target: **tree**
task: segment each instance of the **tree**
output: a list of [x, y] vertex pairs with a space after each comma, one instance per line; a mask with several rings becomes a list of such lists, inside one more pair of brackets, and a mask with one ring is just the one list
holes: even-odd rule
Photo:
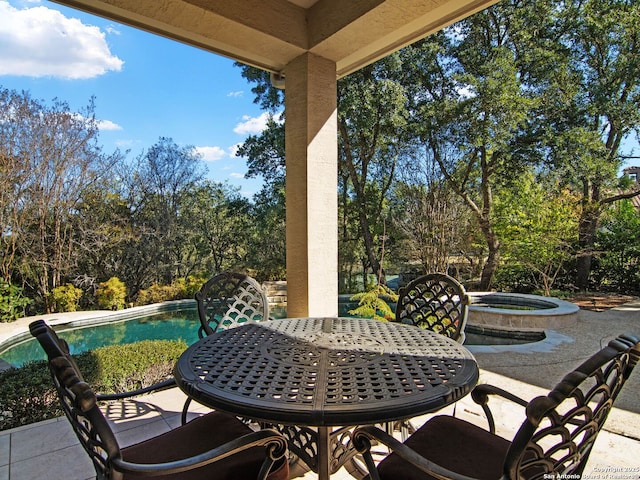
[[407, 49], [406, 54], [413, 58], [412, 62], [418, 66], [408, 79], [414, 83], [417, 94], [410, 97], [415, 99], [415, 127], [430, 154], [449, 184], [473, 213], [488, 247], [488, 256], [482, 271], [480, 289], [489, 289], [495, 271], [499, 264], [501, 243], [493, 225], [494, 190], [517, 175], [527, 151], [531, 150], [531, 140], [524, 129], [535, 102], [521, 83], [516, 56], [511, 47], [507, 19], [513, 13], [508, 6], [496, 5], [461, 22], [443, 32]]
[[247, 266], [255, 270], [255, 277], [261, 281], [286, 279], [286, 239], [285, 216], [285, 193], [284, 184], [273, 183], [254, 196], [254, 203], [252, 211], [252, 224], [245, 234], [249, 240], [247, 257], [252, 262]]
[[128, 165], [121, 161], [111, 169], [109, 178], [93, 186], [85, 192], [78, 208], [78, 220], [75, 232], [77, 240], [75, 244], [76, 268], [71, 272], [73, 284], [90, 294], [83, 297], [86, 307], [93, 306], [99, 282], [115, 276], [119, 277], [129, 285], [131, 292], [134, 283], [129, 276], [130, 269], [137, 263], [136, 257], [138, 233], [133, 217], [134, 210], [127, 187], [132, 174]]
[[[546, 142], [548, 146], [548, 159], [555, 168], [580, 195], [581, 210], [579, 222], [579, 250], [577, 260], [576, 287], [587, 289], [593, 254], [594, 241], [600, 218], [609, 204], [640, 194], [640, 189], [628, 189], [622, 192], [616, 188], [617, 175], [624, 158], [621, 152], [623, 140], [634, 131], [638, 134], [640, 127], [640, 60], [638, 53], [640, 39], [640, 4], [633, 0], [576, 0], [569, 2], [555, 2], [542, 27], [539, 20], [531, 20], [532, 28], [542, 29], [546, 38], [551, 39], [537, 58], [539, 67], [533, 74], [546, 100], [540, 113], [546, 120]], [[563, 22], [568, 27], [561, 29], [552, 25], [555, 18], [571, 19]]]
[[401, 236], [403, 246], [400, 250], [404, 263], [418, 262], [423, 272], [448, 272], [452, 254], [459, 254], [468, 250], [467, 231], [469, 222], [467, 210], [447, 184], [434, 162], [427, 166], [429, 159], [422, 156], [417, 155], [403, 164], [404, 175], [400, 175], [400, 180], [395, 187], [392, 204], [392, 215], [393, 223]]
[[510, 266], [518, 265], [533, 273], [532, 280], [548, 296], [556, 280], [568, 262], [573, 258], [577, 235], [577, 200], [568, 190], [557, 192], [557, 186], [535, 177], [532, 171], [525, 171], [510, 188], [502, 190], [495, 202], [496, 230], [502, 239], [505, 261]]
[[256, 100], [271, 112], [265, 128], [260, 134], [249, 136], [240, 147], [236, 155], [246, 159], [248, 168], [246, 175], [249, 178], [261, 177], [264, 181], [262, 189], [253, 197], [253, 225], [248, 231], [248, 256], [251, 260], [250, 268], [254, 271], [253, 275], [260, 280], [277, 280], [286, 278], [286, 266], [285, 151], [284, 113], [274, 113], [282, 107], [282, 92], [265, 83], [268, 79], [268, 74], [256, 72], [249, 67], [243, 67], [243, 76], [254, 82], [259, 77], [262, 82], [252, 89], [257, 96]]
[[119, 152], [109, 155], [103, 154], [97, 142], [98, 131], [93, 98], [82, 112], [72, 112], [66, 103], [56, 100], [49, 107], [40, 101], [32, 99], [28, 93], [0, 89], [0, 169], [2, 173], [0, 183], [0, 217], [2, 233], [0, 272], [6, 282], [18, 281], [39, 295], [49, 312], [49, 291], [65, 283], [65, 276], [75, 265], [74, 236], [78, 209], [84, 193], [103, 177], [111, 165], [120, 158]]
[[338, 82], [338, 117], [339, 151], [341, 179], [340, 188], [344, 190], [342, 209], [353, 208], [358, 220], [359, 234], [364, 248], [365, 260], [381, 283], [386, 283], [381, 259], [381, 241], [375, 237], [380, 237], [388, 205], [388, 196], [393, 185], [398, 159], [405, 145], [406, 101], [404, 88], [392, 75], [402, 68], [399, 55], [393, 54], [346, 77]]
[[[190, 248], [184, 241], [185, 232], [192, 220], [187, 200], [191, 193], [203, 180], [204, 170], [200, 157], [191, 146], [180, 147], [169, 138], [160, 137], [158, 142], [138, 157], [135, 169], [131, 174], [132, 186], [130, 199], [136, 228], [140, 237], [135, 255], [142, 259], [153, 271], [147, 270], [153, 278], [139, 278], [134, 286], [136, 291], [153, 282], [170, 285], [180, 275], [179, 271], [184, 250]], [[139, 265], [144, 271], [145, 266]]]
[[232, 270], [245, 267], [247, 260], [247, 247], [251, 233], [252, 221], [249, 201], [241, 195], [237, 189], [222, 183], [206, 182], [194, 191], [185, 210], [188, 214], [183, 217], [192, 225], [190, 230], [188, 225], [184, 225], [184, 229], [192, 239], [184, 238], [186, 245], [193, 245], [191, 260], [187, 262], [185, 257], [180, 263], [183, 267], [190, 265], [181, 275], [186, 276], [191, 270], [204, 273], [208, 276], [227, 270]]
[[[364, 255], [363, 263], [377, 275], [381, 272], [379, 244], [376, 237], [382, 233], [382, 220], [386, 207], [386, 199], [391, 189], [398, 157], [403, 144], [401, 128], [405, 121], [403, 111], [406, 101], [402, 87], [391, 78], [400, 68], [398, 55], [389, 57], [350, 75], [338, 82], [338, 110], [340, 191], [342, 218], [348, 220], [350, 227], [343, 229], [343, 233], [349, 230], [348, 239], [343, 234], [341, 252], [345, 251], [344, 244], [354, 238], [351, 221], [355, 221], [357, 226], [357, 243], [362, 243]], [[262, 175], [270, 191], [261, 193], [271, 195], [272, 200], [278, 200], [283, 185], [284, 167], [284, 126], [272, 117], [263, 133], [248, 138], [238, 153], [245, 157], [249, 166], [249, 175]], [[282, 106], [282, 94], [271, 86], [268, 74], [243, 66], [243, 76], [257, 85], [252, 89], [256, 96], [256, 102], [274, 114]]]
[[629, 200], [623, 200], [612, 206], [605, 212], [601, 226], [598, 230], [596, 237], [596, 249], [599, 253], [597, 264], [596, 273], [600, 284], [605, 284], [613, 285], [622, 291], [631, 291], [640, 292], [640, 213]]

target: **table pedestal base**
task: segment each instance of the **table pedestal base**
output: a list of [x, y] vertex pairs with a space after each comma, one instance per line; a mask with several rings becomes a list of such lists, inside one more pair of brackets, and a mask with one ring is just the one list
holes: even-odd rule
[[304, 427], [285, 425], [268, 425], [282, 433], [288, 440], [290, 452], [312, 470], [317, 473], [320, 480], [325, 480], [353, 458], [357, 453], [351, 442], [351, 430], [355, 427]]

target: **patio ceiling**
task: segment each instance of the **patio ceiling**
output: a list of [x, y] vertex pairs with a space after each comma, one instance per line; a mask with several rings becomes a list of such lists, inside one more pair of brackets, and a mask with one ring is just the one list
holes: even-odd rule
[[491, 5], [495, 0], [240, 0], [54, 0], [58, 3], [85, 11], [145, 30], [273, 72], [286, 74], [285, 67], [294, 59], [307, 52], [335, 62], [338, 79], [444, 27]]

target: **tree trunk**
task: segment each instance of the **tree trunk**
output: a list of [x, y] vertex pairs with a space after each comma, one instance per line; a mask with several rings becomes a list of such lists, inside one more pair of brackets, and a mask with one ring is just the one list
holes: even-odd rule
[[499, 264], [500, 256], [500, 242], [490, 226], [489, 221], [483, 220], [480, 221], [481, 229], [486, 240], [488, 248], [488, 255], [487, 260], [482, 269], [481, 279], [479, 288], [483, 291], [488, 291], [491, 287], [492, 280], [495, 272]]
[[359, 215], [361, 231], [362, 229], [363, 240], [368, 261], [371, 266], [372, 272], [380, 282], [382, 284], [386, 284], [386, 280], [384, 271], [376, 253], [376, 250], [372, 233], [371, 233], [369, 221], [364, 211], [364, 207], [361, 203]]
[[599, 214], [597, 208], [584, 208], [579, 220], [579, 230], [578, 239], [579, 249], [576, 264], [576, 287], [581, 290], [587, 290], [591, 268], [597, 226]]

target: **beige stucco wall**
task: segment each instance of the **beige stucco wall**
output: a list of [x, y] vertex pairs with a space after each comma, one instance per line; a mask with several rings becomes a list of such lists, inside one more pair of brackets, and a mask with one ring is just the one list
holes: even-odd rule
[[303, 54], [287, 66], [285, 98], [286, 114], [286, 209], [288, 316], [337, 316], [337, 295], [338, 291], [337, 272], [337, 131], [336, 68], [335, 63], [312, 54]]

